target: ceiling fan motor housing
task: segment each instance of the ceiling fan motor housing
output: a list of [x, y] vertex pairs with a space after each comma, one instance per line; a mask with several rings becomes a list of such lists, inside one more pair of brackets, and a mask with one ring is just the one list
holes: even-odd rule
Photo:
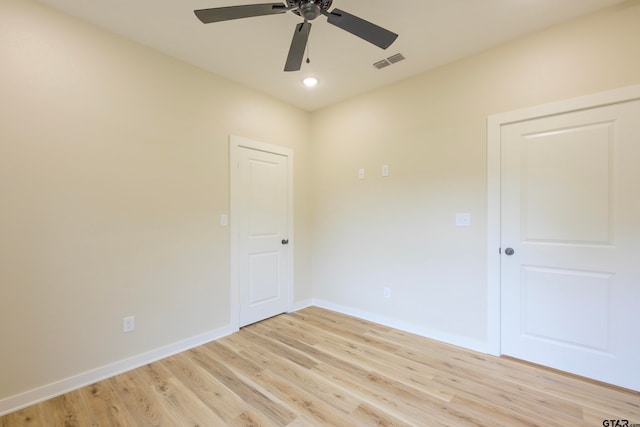
[[327, 11], [331, 5], [333, 0], [287, 0], [288, 7], [299, 7], [293, 10], [294, 13], [302, 17], [307, 20], [312, 20], [316, 18], [321, 15], [321, 10]]

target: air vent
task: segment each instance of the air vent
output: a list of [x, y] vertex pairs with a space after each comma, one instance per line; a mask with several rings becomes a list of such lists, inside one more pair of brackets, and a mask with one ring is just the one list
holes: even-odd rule
[[385, 59], [380, 60], [373, 64], [374, 68], [381, 69], [389, 66], [404, 60], [407, 59], [400, 53], [393, 55]]
[[385, 59], [382, 60], [377, 62], [373, 64], [374, 67], [378, 69], [381, 69], [391, 65], [391, 63]]
[[400, 53], [398, 53], [386, 59], [392, 64], [394, 64], [401, 61], [405, 59], [405, 57]]

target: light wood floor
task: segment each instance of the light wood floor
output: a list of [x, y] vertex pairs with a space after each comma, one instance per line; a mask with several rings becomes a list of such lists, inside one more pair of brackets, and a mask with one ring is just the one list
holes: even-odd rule
[[298, 312], [272, 318], [217, 341], [95, 384], [0, 418], [0, 426], [312, 426], [316, 425], [479, 426], [602, 426], [605, 419], [626, 419], [631, 424], [640, 422], [640, 393], [630, 392], [506, 358], [497, 358], [464, 350], [364, 321], [317, 308], [309, 308]]

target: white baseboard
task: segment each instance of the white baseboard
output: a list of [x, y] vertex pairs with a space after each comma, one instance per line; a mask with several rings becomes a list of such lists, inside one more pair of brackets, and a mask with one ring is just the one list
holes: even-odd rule
[[338, 304], [323, 300], [314, 299], [312, 305], [373, 322], [385, 326], [424, 337], [478, 352], [489, 354], [489, 347], [487, 342], [476, 340], [461, 336], [427, 328], [397, 319]]
[[305, 300], [299, 301], [292, 304], [290, 308], [289, 312], [293, 312], [298, 311], [311, 306], [313, 305], [313, 300], [311, 299], [307, 299]]
[[0, 416], [13, 412], [60, 395], [142, 366], [224, 337], [238, 331], [230, 326], [225, 326], [154, 350], [70, 377], [0, 400]]

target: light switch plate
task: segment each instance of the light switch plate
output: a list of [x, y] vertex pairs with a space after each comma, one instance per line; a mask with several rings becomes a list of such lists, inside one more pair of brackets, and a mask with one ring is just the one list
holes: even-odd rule
[[365, 177], [365, 170], [364, 168], [360, 168], [358, 171], [358, 178], [360, 179], [364, 179]]
[[456, 226], [461, 227], [470, 227], [471, 225], [471, 221], [470, 214], [468, 213], [457, 213], [456, 216]]
[[135, 317], [133, 316], [128, 316], [124, 318], [123, 319], [123, 331], [124, 333], [128, 333], [134, 331], [135, 327]]

